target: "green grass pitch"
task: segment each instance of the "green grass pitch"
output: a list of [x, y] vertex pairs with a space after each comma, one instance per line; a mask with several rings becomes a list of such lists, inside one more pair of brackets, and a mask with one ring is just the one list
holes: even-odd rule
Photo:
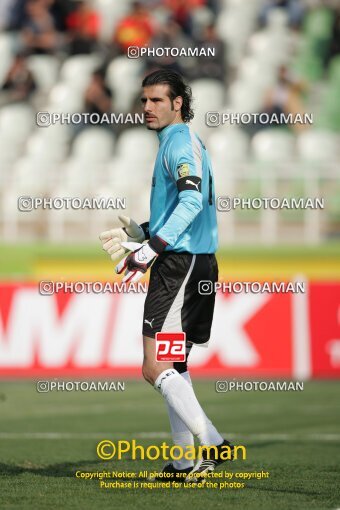
[[[82, 262], [90, 261], [100, 266], [109, 259], [105, 257], [98, 240], [98, 244], [74, 245], [56, 245], [45, 243], [33, 243], [18, 245], [0, 244], [0, 279], [4, 280], [11, 279], [32, 278], [34, 265], [40, 260], [48, 261], [50, 259], [54, 262], [58, 260]], [[264, 258], [274, 262], [278, 259], [295, 260], [300, 271], [304, 270], [305, 262], [315, 260], [315, 264], [327, 265], [332, 260], [339, 261], [340, 249], [340, 242], [334, 241], [318, 246], [253, 246], [237, 246], [221, 247], [217, 253], [220, 262], [227, 261], [232, 265], [240, 261], [249, 261], [250, 266], [255, 262], [260, 261]]]
[[102, 440], [136, 439], [141, 445], [160, 444], [164, 441], [171, 443], [166, 408], [161, 396], [143, 381], [125, 380], [125, 392], [62, 392], [36, 393], [36, 381], [0, 381], [0, 509], [7, 509], [115, 509], [182, 509], [188, 507], [195, 509], [213, 509], [310, 510], [335, 509], [340, 507], [340, 435], [339, 382], [306, 382], [303, 392], [242, 392], [216, 393], [213, 380], [194, 380], [194, 386], [202, 406], [221, 432], [247, 448], [247, 460], [222, 465], [229, 471], [270, 471], [269, 479], [247, 481], [245, 489], [142, 489], [100, 489], [98, 480], [81, 480], [75, 478], [75, 472], [79, 470], [92, 472], [106, 470], [130, 471], [153, 470], [161, 468], [163, 461], [122, 460], [101, 461], [96, 454], [96, 444]]

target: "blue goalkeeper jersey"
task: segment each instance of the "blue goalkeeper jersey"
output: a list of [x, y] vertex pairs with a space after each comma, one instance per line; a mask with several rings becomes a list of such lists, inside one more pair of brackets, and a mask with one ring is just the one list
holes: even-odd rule
[[149, 230], [152, 238], [155, 234], [168, 243], [166, 251], [187, 252], [194, 254], [208, 254], [215, 253], [218, 245], [218, 235], [215, 202], [214, 183], [210, 159], [205, 147], [199, 138], [186, 124], [181, 123], [167, 126], [158, 132], [159, 148], [154, 169], [150, 202], [150, 211]]

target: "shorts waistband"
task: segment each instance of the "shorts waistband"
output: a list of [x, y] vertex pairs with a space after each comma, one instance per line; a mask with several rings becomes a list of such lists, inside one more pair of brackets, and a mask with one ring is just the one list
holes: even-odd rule
[[167, 255], [190, 256], [196, 255], [196, 257], [215, 257], [215, 253], [205, 253], [195, 254], [190, 252], [184, 251], [179, 252], [172, 250], [166, 250], [168, 251], [164, 251], [158, 256], [161, 257], [166, 257]]

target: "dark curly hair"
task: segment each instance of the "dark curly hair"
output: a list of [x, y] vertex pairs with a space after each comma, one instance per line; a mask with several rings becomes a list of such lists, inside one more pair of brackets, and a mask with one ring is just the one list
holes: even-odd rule
[[162, 69], [163, 70], [156, 70], [145, 77], [142, 83], [142, 87], [152, 86], [159, 84], [169, 84], [169, 97], [172, 102], [176, 97], [181, 96], [183, 100], [181, 111], [182, 120], [186, 123], [193, 119], [194, 115], [192, 108], [192, 92], [191, 87], [184, 82], [182, 76], [178, 73], [174, 71]]

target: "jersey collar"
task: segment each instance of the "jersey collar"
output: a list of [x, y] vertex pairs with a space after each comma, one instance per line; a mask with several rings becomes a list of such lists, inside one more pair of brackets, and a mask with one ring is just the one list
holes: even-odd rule
[[175, 123], [177, 124], [172, 124], [165, 127], [161, 130], [157, 132], [157, 134], [160, 143], [168, 136], [171, 134], [172, 134], [177, 131], [182, 130], [185, 125], [184, 123]]

